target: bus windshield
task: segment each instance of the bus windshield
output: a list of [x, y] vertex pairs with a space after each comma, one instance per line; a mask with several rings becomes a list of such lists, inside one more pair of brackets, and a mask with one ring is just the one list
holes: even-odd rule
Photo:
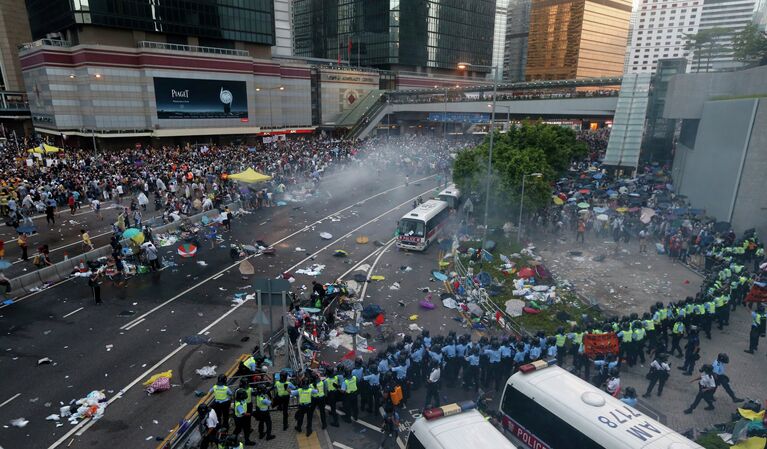
[[405, 236], [418, 237], [423, 238], [425, 235], [425, 226], [424, 222], [415, 220], [402, 219], [399, 224], [399, 236]]

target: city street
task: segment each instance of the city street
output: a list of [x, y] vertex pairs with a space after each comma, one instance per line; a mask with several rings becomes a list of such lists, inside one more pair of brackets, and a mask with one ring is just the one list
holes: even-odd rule
[[[396, 185], [397, 179], [376, 179], [372, 176], [351, 191], [341, 177], [321, 186], [319, 196], [306, 202], [257, 211], [234, 220], [232, 234], [224, 233], [224, 241], [212, 249], [203, 242], [195, 259], [179, 259], [175, 254], [175, 246], [160, 248], [163, 258], [175, 260], [178, 266], [130, 279], [124, 288], [103, 285], [104, 305], [96, 306], [84, 279], [76, 279], [44, 291], [3, 310], [0, 322], [3, 336], [2, 371], [15, 373], [0, 386], [0, 421], [5, 422], [22, 417], [31, 422], [24, 428], [8, 427], [0, 430], [0, 444], [4, 447], [54, 447], [76, 441], [69, 447], [89, 447], [91, 443], [108, 441], [115, 447], [149, 447], [144, 438], [164, 435], [196, 401], [194, 390], [207, 390], [213, 382], [195, 375], [194, 370], [206, 365], [229, 366], [238, 354], [251, 350], [256, 340], [248, 328], [256, 309], [252, 300], [233, 307], [234, 293], [251, 292], [237, 269], [239, 262], [229, 259], [229, 241], [248, 243], [262, 239], [276, 248], [276, 255], [253, 257], [257, 277], [272, 277], [317, 263], [327, 265], [319, 280], [331, 280], [348, 268], [342, 259], [331, 256], [334, 249], [348, 250], [352, 259], [377, 250], [372, 244], [356, 245], [354, 236], [365, 233], [372, 240], [390, 240], [397, 219], [410, 208], [413, 200], [434, 190], [433, 180]], [[72, 427], [65, 420], [62, 427], [44, 419], [71, 400], [83, 397], [92, 390], [103, 390], [112, 404], [99, 422]], [[139, 386], [150, 374], [173, 368], [175, 389], [149, 398]], [[198, 334], [211, 339], [206, 345], [190, 347], [182, 342], [184, 337]], [[310, 285], [311, 277], [296, 274], [296, 287]], [[334, 238], [326, 242], [319, 237], [319, 232], [330, 232]], [[37, 360], [48, 357], [53, 363], [39, 365]], [[250, 342], [240, 341], [250, 335]], [[335, 199], [343, 192], [343, 200]]]

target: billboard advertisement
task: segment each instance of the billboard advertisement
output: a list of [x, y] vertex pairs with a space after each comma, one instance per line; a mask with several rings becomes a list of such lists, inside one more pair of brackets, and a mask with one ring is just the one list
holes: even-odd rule
[[246, 83], [242, 81], [206, 80], [175, 78], [154, 78], [154, 87], [158, 119], [231, 119], [236, 118], [246, 121], [248, 116]]

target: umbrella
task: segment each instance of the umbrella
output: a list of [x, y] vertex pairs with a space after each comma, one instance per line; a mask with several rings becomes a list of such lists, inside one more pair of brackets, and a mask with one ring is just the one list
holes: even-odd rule
[[633, 207], [629, 209], [629, 212], [637, 212], [641, 210], [641, 208], [639, 207]]
[[518, 277], [523, 278], [530, 278], [534, 276], [535, 274], [534, 270], [528, 267], [525, 267], [518, 272]]
[[122, 237], [127, 239], [131, 239], [142, 232], [140, 230], [135, 228], [130, 228], [128, 229], [127, 229], [123, 232]]
[[255, 272], [253, 265], [246, 259], [240, 262], [239, 266], [239, 270], [242, 275], [253, 275]]
[[645, 224], [650, 223], [652, 217], [656, 215], [655, 211], [653, 209], [644, 207], [646, 208], [642, 208], [641, 216], [640, 217], [640, 221]]
[[325, 232], [321, 232], [320, 235], [321, 238], [325, 240], [329, 240], [333, 238], [332, 234]]
[[603, 175], [600, 171], [600, 173], [595, 173], [592, 177], [595, 179], [599, 180], [603, 178]]
[[17, 227], [16, 230], [19, 234], [31, 234], [35, 233], [36, 229], [37, 228], [33, 225], [24, 225]]
[[437, 271], [433, 271], [432, 274], [432, 276], [436, 279], [440, 281], [446, 281], [448, 278], [448, 276], [443, 273]]
[[0, 259], [0, 271], [3, 270], [4, 270], [12, 266], [12, 263], [5, 260]]
[[250, 254], [254, 254], [258, 251], [256, 247], [252, 245], [242, 245], [242, 249], [245, 251]]
[[356, 238], [356, 242], [359, 244], [365, 244], [369, 242], [369, 238], [366, 236], [359, 236]]
[[580, 188], [579, 193], [586, 195], [584, 194], [589, 194], [590, 192], [590, 190], [588, 189], [581, 189]]
[[608, 209], [604, 207], [594, 207], [593, 210], [595, 213], [602, 214], [606, 212], [607, 212]]
[[625, 207], [620, 207], [615, 210], [620, 213], [624, 213], [628, 211], [629, 209]]
[[553, 199], [554, 204], [556, 205], [560, 205], [564, 204], [564, 202], [560, 197], [556, 196], [554, 196]]
[[604, 214], [600, 214], [596, 216], [596, 219], [599, 221], [608, 221], [609, 218], [608, 215]]
[[623, 186], [619, 188], [619, 193], [623, 194], [627, 194], [628, 192], [628, 188], [624, 186]]
[[180, 256], [186, 258], [195, 256], [197, 251], [197, 247], [196, 245], [187, 243], [182, 245], [178, 247], [177, 251]]
[[336, 257], [344, 257], [348, 256], [348, 253], [346, 251], [342, 250], [335, 250], [333, 256]]
[[585, 209], [582, 209], [578, 211], [580, 214], [584, 214], [584, 215], [589, 213], [589, 210]]
[[716, 232], [723, 232], [729, 230], [731, 226], [729, 222], [721, 221], [714, 224], [713, 229]]
[[585, 209], [590, 207], [590, 204], [585, 202], [581, 202], [577, 204], [578, 207], [582, 209]]

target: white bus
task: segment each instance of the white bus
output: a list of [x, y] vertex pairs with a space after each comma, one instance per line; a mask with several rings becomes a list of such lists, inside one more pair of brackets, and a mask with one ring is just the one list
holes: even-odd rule
[[511, 436], [512, 440], [532, 449], [562, 449], [566, 448], [589, 449], [691, 449], [702, 447], [624, 403], [558, 366], [541, 360], [524, 366], [507, 380], [500, 405], [504, 430]]
[[451, 404], [425, 411], [423, 417], [417, 419], [411, 426], [406, 449], [516, 449], [516, 447], [479, 412], [474, 407], [474, 403], [469, 401], [459, 404]]
[[398, 235], [397, 246], [400, 248], [421, 251], [425, 250], [428, 246], [430, 242], [434, 241], [444, 227], [449, 216], [449, 208], [446, 202], [438, 200], [428, 200], [403, 216], [398, 223]]
[[438, 199], [447, 202], [449, 207], [452, 209], [458, 209], [461, 203], [462, 199], [460, 190], [453, 184], [449, 184], [447, 188], [441, 191], [438, 195]]

